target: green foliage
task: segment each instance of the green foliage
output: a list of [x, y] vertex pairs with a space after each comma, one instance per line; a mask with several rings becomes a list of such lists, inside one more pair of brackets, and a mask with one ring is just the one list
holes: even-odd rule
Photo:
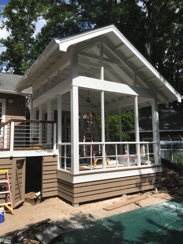
[[[131, 111], [127, 111], [129, 112], [124, 112], [121, 117], [121, 121], [122, 129], [121, 128], [122, 134], [122, 139], [123, 141], [127, 141], [131, 139], [130, 138], [129, 131], [133, 129], [134, 129], [134, 113]], [[109, 116], [109, 132], [110, 140], [113, 141], [120, 141], [120, 129], [119, 114], [114, 114]]]
[[[6, 19], [4, 21], [3, 26], [10, 32], [10, 36], [6, 39], [0, 39], [0, 44], [3, 44], [7, 49], [0, 56], [0, 65], [7, 62], [7, 71], [13, 71], [18, 74], [23, 74], [26, 70], [46, 47], [53, 38], [61, 38], [81, 32], [88, 29], [102, 27], [107, 25], [114, 24], [129, 40], [159, 71], [180, 93], [183, 93], [183, 64], [182, 60], [183, 54], [183, 23], [183, 1], [177, 0], [108, 0], [110, 1], [96, 0], [89, 1], [83, 0], [72, 0], [68, 1], [60, 0], [10, 0], [4, 11], [3, 15]], [[45, 19], [46, 23], [39, 34], [35, 35], [36, 22], [41, 18]]]
[[35, 39], [34, 35], [36, 26], [36, 22], [41, 15], [43, 8], [43, 4], [44, 0], [40, 5], [39, 1], [33, 0], [10, 0], [8, 4], [4, 9], [3, 16], [5, 19], [2, 24], [1, 28], [5, 27], [10, 33], [9, 37], [6, 39], [0, 39], [0, 43], [6, 47], [6, 51], [3, 52], [0, 57], [1, 63], [7, 63], [6, 70], [9, 73], [11, 69], [17, 74], [23, 74], [29, 66], [33, 63], [36, 58], [33, 51], [33, 47], [35, 43]]
[[183, 64], [182, 59], [183, 55], [183, 51], [182, 47], [183, 43], [182, 37], [183, 31], [183, 25], [182, 27], [183, 19], [183, 2], [179, 0], [142, 0], [143, 5], [143, 9], [146, 14], [145, 22], [144, 23], [146, 31], [145, 36], [146, 36], [146, 40], [145, 44], [147, 49], [146, 56], [149, 60], [169, 82], [181, 93], [183, 92]]
[[174, 162], [178, 163], [183, 164], [183, 155], [181, 151], [175, 150], [172, 152], [173, 163]]

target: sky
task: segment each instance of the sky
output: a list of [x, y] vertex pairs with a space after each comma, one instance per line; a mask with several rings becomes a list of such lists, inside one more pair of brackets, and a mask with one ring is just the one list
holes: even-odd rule
[[[0, 29], [0, 38], [5, 38], [10, 34], [5, 30], [7, 29]], [[7, 4], [9, 0], [0, 0], [0, 14], [2, 13], [3, 9], [3, 7]], [[5, 50], [5, 48], [0, 46], [0, 53]], [[2, 22], [2, 17], [0, 16], [0, 26]]]

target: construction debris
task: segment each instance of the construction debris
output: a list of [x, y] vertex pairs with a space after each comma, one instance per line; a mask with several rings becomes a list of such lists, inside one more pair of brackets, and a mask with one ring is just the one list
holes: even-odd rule
[[7, 235], [9, 236], [2, 239], [0, 241], [1, 244], [13, 244], [17, 243], [28, 244], [37, 244], [41, 243], [44, 244], [48, 244], [50, 243], [57, 238], [61, 236], [62, 236], [65, 231], [66, 230], [59, 225], [50, 221], [50, 219], [45, 219], [47, 220], [41, 221], [29, 227], [11, 235]]
[[111, 210], [122, 207], [129, 204], [134, 203], [138, 203], [139, 206], [139, 201], [143, 200], [149, 197], [145, 196], [137, 196], [139, 197], [135, 197], [131, 199], [129, 199], [125, 201], [116, 203], [104, 208], [104, 210], [110, 211]]

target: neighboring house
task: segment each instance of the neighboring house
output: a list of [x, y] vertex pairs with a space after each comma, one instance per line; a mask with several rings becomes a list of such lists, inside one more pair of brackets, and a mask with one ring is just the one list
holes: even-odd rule
[[[0, 73], [0, 123], [2, 124], [12, 119], [26, 119], [26, 99], [25, 95], [21, 94], [18, 93], [14, 91], [15, 87], [22, 77], [23, 76], [10, 74]], [[4, 139], [5, 139], [3, 135], [4, 132], [2, 128], [0, 128], [0, 145], [4, 144]], [[7, 140], [9, 138], [6, 138], [6, 142]]]
[[[30, 98], [32, 89], [28, 89], [22, 92], [21, 94], [15, 91], [15, 87], [20, 80], [23, 79], [21, 75], [8, 74], [0, 72], [0, 169], [8, 169], [13, 182], [12, 187], [14, 189], [14, 193], [17, 194], [16, 189], [15, 191], [17, 177], [15, 170], [12, 175], [12, 169], [15, 165], [9, 163], [10, 151], [10, 139], [11, 141], [10, 134], [15, 132], [14, 131], [10, 132], [13, 127], [10, 126], [16, 121], [20, 124], [20, 121], [26, 121], [27, 109], [28, 102]], [[20, 160], [18, 157], [17, 162], [19, 169], [21, 165]], [[2, 198], [4, 198], [3, 194], [0, 194], [0, 203]], [[18, 132], [17, 136], [20, 138], [22, 133]]]
[[8, 74], [4, 73], [0, 73], [0, 122], [5, 122], [11, 119], [25, 119], [26, 117], [26, 99], [25, 95], [18, 93], [14, 91], [15, 87], [22, 77], [21, 75]]
[[[24, 157], [37, 156], [43, 156], [42, 171], [42, 197], [56, 195], [74, 204], [151, 189], [158, 186], [162, 173], [160, 154], [158, 119], [158, 102], [176, 101], [181, 102], [181, 96], [175, 90], [132, 45], [113, 25], [93, 30], [59, 40], [53, 40], [19, 82], [16, 88], [19, 92], [32, 86], [32, 91], [31, 120], [48, 120], [36, 128], [34, 139], [35, 144], [31, 151], [24, 151]], [[120, 141], [111, 141], [109, 135], [108, 115], [120, 113], [134, 109], [135, 119], [135, 141], [124, 141], [121, 135]], [[140, 140], [139, 115], [139, 108], [151, 106], [152, 114], [152, 140], [148, 142]], [[14, 157], [23, 156], [23, 151], [12, 149], [11, 153]], [[57, 126], [53, 125], [50, 136], [48, 125], [49, 121], [57, 121]], [[54, 145], [48, 149], [41, 147], [44, 145]], [[30, 130], [34, 130], [34, 125], [30, 124]], [[51, 182], [50, 175], [55, 182]], [[31, 166], [34, 167], [34, 161]]]

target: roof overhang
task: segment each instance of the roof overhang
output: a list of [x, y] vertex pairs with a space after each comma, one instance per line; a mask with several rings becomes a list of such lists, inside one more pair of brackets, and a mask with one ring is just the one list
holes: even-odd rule
[[[145, 86], [152, 88], [157, 95], [159, 102], [172, 101], [176, 100], [181, 103], [181, 96], [161, 75], [138, 51], [122, 34], [115, 26], [111, 25], [103, 28], [90, 30], [80, 34], [65, 38], [61, 39], [57, 39], [53, 40], [26, 73], [17, 85], [16, 90], [20, 91], [32, 86], [35, 81], [37, 81], [46, 70], [50, 69], [50, 66], [56, 64], [60, 60], [67, 54], [70, 47], [81, 46], [96, 40], [103, 40], [113, 48], [117, 59], [122, 60], [124, 66], [130, 67], [138, 77], [146, 83]], [[88, 59], [92, 57], [88, 55]], [[118, 75], [122, 77], [122, 73]]]

